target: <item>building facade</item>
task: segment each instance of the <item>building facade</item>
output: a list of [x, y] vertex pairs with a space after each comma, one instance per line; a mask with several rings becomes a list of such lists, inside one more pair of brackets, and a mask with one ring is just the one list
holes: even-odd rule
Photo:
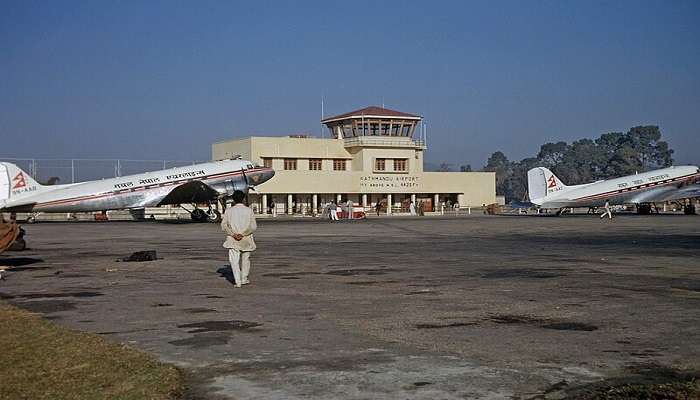
[[474, 207], [495, 202], [495, 174], [491, 172], [424, 172], [423, 159], [426, 143], [414, 134], [420, 130], [421, 116], [375, 107], [368, 107], [363, 109], [321, 120], [330, 133], [330, 138], [315, 138], [303, 136], [269, 137], [250, 137], [219, 142], [212, 144], [212, 157], [215, 161], [238, 156], [275, 169], [275, 178], [255, 188], [258, 194], [250, 193], [249, 200], [257, 213], [267, 212], [273, 204], [277, 213], [317, 214], [325, 203], [351, 201], [355, 206], [373, 210], [379, 202], [383, 213], [407, 211], [409, 202], [422, 202], [426, 211], [438, 210], [442, 206]]

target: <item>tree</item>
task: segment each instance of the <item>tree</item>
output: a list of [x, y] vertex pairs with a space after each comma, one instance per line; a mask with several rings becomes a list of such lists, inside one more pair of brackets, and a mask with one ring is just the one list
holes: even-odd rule
[[496, 172], [496, 186], [497, 194], [505, 195], [507, 200], [522, 199], [527, 191], [527, 171], [537, 166], [547, 167], [567, 185], [573, 185], [632, 174], [671, 165], [673, 151], [665, 141], [661, 140], [662, 136], [658, 126], [651, 125], [633, 127], [627, 133], [611, 132], [602, 134], [595, 140], [581, 139], [568, 144], [562, 141], [555, 143], [546, 143], [542, 145], [536, 157], [526, 158], [518, 162], [512, 162], [500, 151], [493, 153], [483, 170]]
[[484, 169], [484, 171], [492, 172], [496, 172], [496, 193], [508, 197], [510, 193], [508, 182], [512, 173], [511, 163], [502, 151], [497, 151], [490, 156]]
[[442, 162], [439, 167], [439, 172], [450, 172], [452, 169], [452, 165], [448, 163]]
[[460, 171], [463, 172], [472, 172], [472, 168], [470, 164], [465, 164], [467, 165], [461, 165], [460, 167]]

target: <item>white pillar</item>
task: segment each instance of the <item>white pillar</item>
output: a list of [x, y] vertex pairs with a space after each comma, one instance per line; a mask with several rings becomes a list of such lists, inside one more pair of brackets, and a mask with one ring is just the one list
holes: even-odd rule
[[268, 205], [268, 201], [267, 194], [263, 194], [262, 197], [262, 208], [261, 212], [262, 214], [266, 214], [267, 213]]
[[339, 204], [342, 200], [342, 196], [341, 194], [337, 194], [336, 199], [336, 204]]
[[312, 197], [312, 215], [316, 215], [318, 207], [318, 198], [317, 194], [313, 194]]
[[368, 202], [368, 198], [367, 194], [362, 194], [362, 204], [363, 208], [367, 208], [369, 207]]
[[392, 211], [393, 202], [392, 198], [392, 194], [387, 194], [387, 208], [386, 213], [387, 215], [391, 215]]
[[440, 209], [439, 198], [439, 194], [435, 194], [434, 197], [433, 202], [434, 208], [433, 206], [433, 211], [439, 211]]
[[416, 202], [416, 194], [411, 194], [411, 201], [415, 206]]
[[293, 196], [292, 194], [288, 194], [287, 197], [287, 214], [292, 214], [293, 212]]

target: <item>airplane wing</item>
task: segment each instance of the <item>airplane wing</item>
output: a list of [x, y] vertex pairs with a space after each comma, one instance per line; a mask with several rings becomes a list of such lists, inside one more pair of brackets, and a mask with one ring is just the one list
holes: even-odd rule
[[191, 181], [178, 186], [171, 191], [157, 203], [158, 206], [172, 204], [201, 203], [216, 199], [220, 193], [201, 181]]
[[688, 185], [677, 189], [669, 193], [662, 199], [659, 201], [670, 201], [684, 199], [695, 198], [700, 197], [700, 184], [694, 184], [692, 185]]

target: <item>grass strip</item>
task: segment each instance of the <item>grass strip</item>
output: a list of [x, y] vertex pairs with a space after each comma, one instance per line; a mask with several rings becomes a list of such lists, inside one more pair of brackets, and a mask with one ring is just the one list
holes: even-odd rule
[[141, 399], [166, 400], [179, 398], [183, 391], [183, 381], [180, 371], [175, 367], [158, 362], [151, 356], [123, 345], [109, 342], [98, 335], [76, 331], [61, 327], [44, 320], [38, 315], [0, 302], [0, 399], [68, 399], [77, 400], [100, 399]]

